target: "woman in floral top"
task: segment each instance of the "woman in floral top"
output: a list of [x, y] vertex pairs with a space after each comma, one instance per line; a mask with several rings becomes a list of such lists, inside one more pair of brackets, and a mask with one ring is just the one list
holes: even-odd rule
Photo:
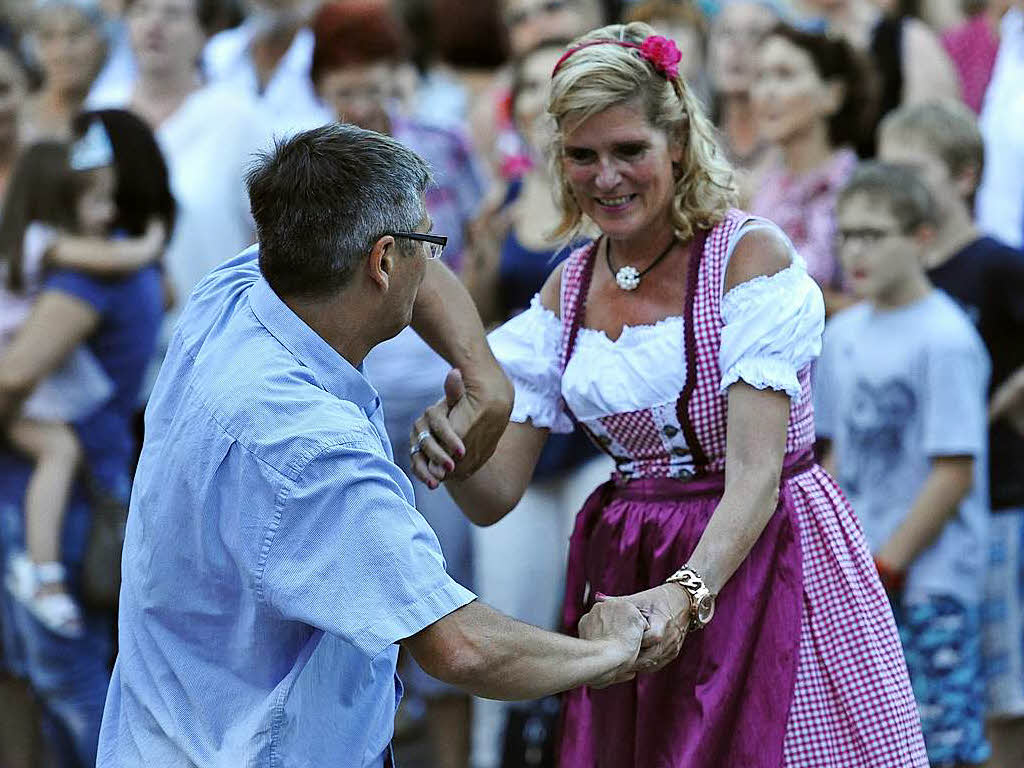
[[846, 41], [779, 25], [767, 36], [758, 49], [752, 96], [761, 138], [778, 148], [778, 161], [763, 174], [751, 204], [751, 211], [778, 223], [808, 264], [808, 271], [824, 291], [827, 313], [831, 314], [852, 301], [842, 290], [842, 276], [834, 247], [836, 195], [858, 162], [853, 149], [873, 123], [872, 74], [863, 60]]

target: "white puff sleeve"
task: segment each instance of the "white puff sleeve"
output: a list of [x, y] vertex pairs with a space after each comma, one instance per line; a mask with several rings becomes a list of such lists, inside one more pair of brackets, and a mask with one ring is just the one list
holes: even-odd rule
[[562, 328], [561, 319], [540, 303], [539, 297], [535, 295], [528, 309], [490, 333], [488, 339], [493, 352], [514, 385], [515, 399], [510, 421], [521, 423], [532, 422], [534, 427], [548, 428], [555, 433], [572, 433], [574, 426], [562, 402], [559, 362]]
[[773, 275], [756, 277], [729, 290], [721, 299], [721, 314], [724, 324], [719, 355], [722, 374], [720, 387], [722, 392], [739, 379], [758, 389], [772, 389], [785, 392], [795, 404], [803, 397], [797, 373], [820, 354], [825, 317], [824, 302], [820, 288], [808, 274], [804, 260], [791, 248], [793, 260], [790, 266]]

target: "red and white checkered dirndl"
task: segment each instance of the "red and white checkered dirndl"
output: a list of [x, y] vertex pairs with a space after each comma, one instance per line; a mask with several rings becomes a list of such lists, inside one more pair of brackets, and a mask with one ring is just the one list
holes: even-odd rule
[[[782, 481], [789, 512], [798, 529], [803, 582], [801, 620], [797, 667], [782, 750], [785, 768], [928, 768], [918, 715], [896, 627], [858, 521], [833, 479], [816, 463]], [[725, 470], [727, 396], [718, 391], [722, 375], [719, 363], [723, 274], [729, 240], [749, 216], [733, 209], [691, 253], [681, 352], [686, 355], [686, 381], [677, 406], [613, 415], [583, 425], [618, 464], [620, 482], [648, 478], [703, 478]], [[587, 245], [569, 256], [563, 273], [561, 309], [564, 334], [561, 364], [563, 371], [574, 348], [594, 264], [595, 248]], [[787, 439], [787, 457], [807, 452], [815, 442], [809, 367], [798, 374], [804, 397], [792, 406]]]

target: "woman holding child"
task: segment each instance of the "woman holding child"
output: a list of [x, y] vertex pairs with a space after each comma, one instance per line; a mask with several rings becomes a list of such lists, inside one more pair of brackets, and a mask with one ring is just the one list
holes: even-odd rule
[[[28, 148], [9, 186], [0, 235], [0, 257], [6, 294], [23, 302], [25, 311], [0, 350], [0, 424], [5, 440], [0, 452], [0, 560], [5, 566], [5, 589], [0, 590], [0, 614], [5, 668], [29, 679], [53, 727], [55, 750], [69, 749], [70, 764], [93, 765], [109, 674], [111, 615], [81, 605], [79, 571], [98, 498], [127, 504], [134, 447], [132, 422], [145, 369], [151, 357], [163, 311], [164, 295], [159, 258], [175, 217], [167, 171], [152, 133], [139, 118], [118, 110], [82, 114], [74, 122], [71, 149], [50, 142]], [[79, 408], [61, 410], [75, 395]], [[81, 374], [88, 368], [90, 385]]]
[[[625, 595], [648, 616], [650, 625], [633, 682], [601, 690], [580, 689], [567, 695], [561, 750], [561, 766], [686, 766], [692, 768], [927, 766], [916, 709], [891, 612], [858, 524], [835, 484], [814, 461], [809, 366], [819, 351], [824, 318], [823, 299], [800, 257], [776, 225], [734, 209], [734, 180], [706, 118], [677, 70], [679, 51], [644, 24], [605, 27], [576, 40], [555, 66], [548, 106], [557, 128], [553, 154], [562, 214], [558, 234], [568, 240], [592, 224], [600, 235], [557, 267], [529, 309], [492, 334], [491, 344], [517, 388], [511, 422], [491, 459], [471, 478], [447, 484], [460, 506], [480, 525], [499, 521], [521, 498], [548, 435], [581, 425], [618, 466], [583, 506], [571, 542], [564, 619], [569, 632], [594, 601]], [[459, 447], [441, 402], [415, 423], [411, 448], [417, 473], [436, 484]]]

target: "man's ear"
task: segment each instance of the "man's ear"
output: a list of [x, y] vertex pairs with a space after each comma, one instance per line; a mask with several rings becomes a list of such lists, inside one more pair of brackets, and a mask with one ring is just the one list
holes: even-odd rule
[[963, 168], [953, 179], [954, 187], [957, 193], [962, 199], [967, 200], [971, 199], [976, 192], [980, 182], [981, 170], [977, 165], [972, 164]]
[[390, 277], [393, 271], [398, 254], [396, 240], [390, 235], [384, 235], [374, 243], [367, 264], [367, 269], [370, 280], [378, 285], [382, 291], [388, 292], [390, 284]]
[[920, 225], [914, 234], [914, 238], [918, 245], [924, 248], [930, 248], [935, 242], [937, 235], [937, 229], [935, 225], [929, 223], [925, 223]]

